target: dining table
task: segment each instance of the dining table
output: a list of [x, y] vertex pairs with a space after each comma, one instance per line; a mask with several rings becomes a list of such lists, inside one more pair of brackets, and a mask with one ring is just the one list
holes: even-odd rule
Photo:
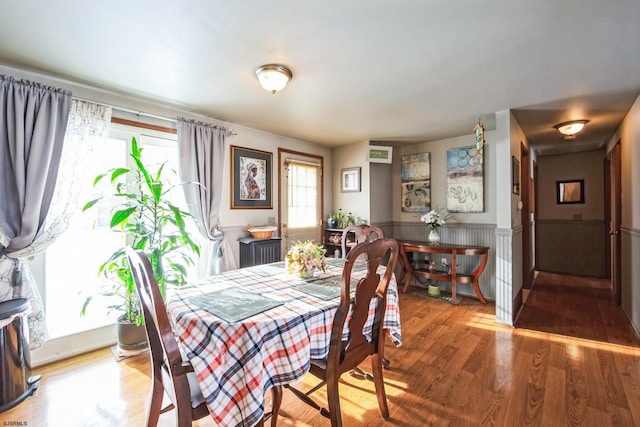
[[[293, 382], [303, 377], [309, 371], [311, 359], [322, 359], [328, 355], [333, 319], [340, 300], [340, 285], [345, 259], [327, 258], [325, 271], [317, 271], [311, 279], [304, 279], [287, 273], [284, 262], [266, 264], [225, 272], [198, 280], [173, 290], [167, 297], [167, 310], [178, 340], [186, 356], [191, 363], [213, 419], [221, 426], [254, 426], [260, 422], [265, 412], [265, 396], [272, 387]], [[388, 290], [383, 327], [394, 346], [402, 345], [397, 282], [393, 274]], [[352, 284], [366, 274], [366, 261], [357, 260], [352, 270]], [[370, 332], [372, 324], [368, 323], [362, 328], [365, 334]], [[377, 301], [372, 300], [370, 315]], [[381, 265], [377, 273], [383, 272], [385, 267]], [[343, 337], [350, 333], [345, 327]]]

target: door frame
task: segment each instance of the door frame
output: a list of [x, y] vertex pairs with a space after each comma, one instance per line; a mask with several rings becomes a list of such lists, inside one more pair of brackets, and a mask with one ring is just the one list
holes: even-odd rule
[[[279, 147], [278, 150], [278, 166], [279, 176], [278, 180], [277, 203], [278, 207], [277, 211], [278, 215], [278, 235], [283, 237], [282, 204], [285, 189], [282, 188], [282, 178], [286, 172], [282, 168], [282, 164], [286, 155], [302, 156], [319, 160], [320, 168], [320, 232], [318, 238], [318, 242], [322, 242], [322, 231], [324, 227], [324, 157], [319, 155], [312, 154], [294, 150], [291, 150]], [[281, 250], [285, 251], [284, 246]]]
[[610, 169], [610, 188], [606, 189], [610, 192], [610, 221], [609, 226], [610, 248], [610, 266], [612, 297], [614, 304], [621, 305], [621, 244], [620, 231], [622, 215], [621, 210], [621, 143], [619, 139], [609, 153], [610, 159], [609, 167]]
[[533, 279], [531, 241], [531, 226], [530, 203], [530, 192], [533, 191], [531, 187], [530, 168], [530, 157], [529, 150], [521, 140], [520, 147], [521, 160], [520, 163], [520, 189], [520, 200], [522, 204], [521, 214], [522, 234], [522, 271], [523, 289], [531, 289]]

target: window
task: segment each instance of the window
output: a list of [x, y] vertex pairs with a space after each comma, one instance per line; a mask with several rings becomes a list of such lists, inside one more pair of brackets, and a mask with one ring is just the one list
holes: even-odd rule
[[[46, 251], [35, 264], [34, 274], [41, 290], [51, 339], [66, 336], [112, 324], [120, 313], [116, 312], [109, 313], [107, 308], [109, 301], [96, 293], [103, 279], [97, 275], [99, 266], [119, 247], [124, 245], [123, 237], [110, 231], [108, 222], [111, 215], [107, 202], [98, 207], [74, 214], [68, 231], [59, 237]], [[149, 168], [154, 171], [162, 162], [167, 162], [165, 169], [169, 168], [178, 171], [178, 163], [176, 135], [171, 134], [147, 131], [143, 134], [135, 133], [133, 128], [112, 125], [108, 138], [105, 142], [101, 152], [94, 156], [95, 161], [91, 166], [91, 173], [85, 178], [90, 185], [98, 174], [132, 161], [129, 155], [131, 138], [135, 136], [143, 151], [142, 157], [145, 165], [153, 165]], [[79, 197], [81, 205], [96, 197], [104, 189], [88, 185], [86, 192]], [[171, 191], [169, 197], [175, 205], [186, 207], [182, 190], [179, 186]], [[94, 299], [89, 303], [85, 316], [79, 315], [87, 295]], [[194, 238], [198, 236], [197, 230], [192, 230]], [[195, 265], [191, 274], [198, 274]], [[109, 191], [108, 180], [104, 184]], [[178, 182], [177, 171], [174, 182]], [[170, 178], [171, 174], [165, 176]]]
[[288, 215], [289, 227], [293, 228], [312, 227], [316, 226], [318, 222], [318, 172], [319, 170], [317, 166], [311, 166], [292, 162], [289, 164], [288, 189]]

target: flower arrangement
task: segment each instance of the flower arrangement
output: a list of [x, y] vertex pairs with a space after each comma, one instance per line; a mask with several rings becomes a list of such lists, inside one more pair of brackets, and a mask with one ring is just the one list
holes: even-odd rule
[[440, 215], [439, 211], [434, 210], [430, 210], [429, 212], [421, 216], [421, 221], [427, 224], [428, 227], [432, 230], [434, 230], [446, 223], [446, 220]]
[[326, 249], [322, 246], [310, 240], [306, 240], [305, 242], [296, 242], [289, 250], [286, 256], [286, 267], [289, 274], [298, 274], [302, 277], [306, 277], [310, 275], [314, 269], [325, 271], [325, 257]]

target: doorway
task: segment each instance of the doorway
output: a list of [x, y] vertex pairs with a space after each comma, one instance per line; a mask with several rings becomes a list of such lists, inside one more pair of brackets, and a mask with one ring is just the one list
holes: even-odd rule
[[282, 238], [281, 257], [285, 257], [289, 247], [297, 241], [312, 240], [321, 241], [323, 202], [323, 157], [279, 148], [278, 153], [280, 176], [278, 186], [279, 202], [278, 206], [279, 222], [279, 234]]

